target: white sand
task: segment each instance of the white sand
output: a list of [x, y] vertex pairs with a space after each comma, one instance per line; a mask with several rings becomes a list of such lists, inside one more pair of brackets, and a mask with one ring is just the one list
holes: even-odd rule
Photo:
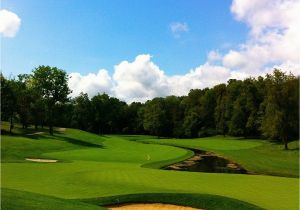
[[58, 128], [55, 130], [62, 132], [66, 131], [66, 128]]
[[36, 133], [26, 134], [29, 135], [35, 135], [44, 134], [44, 132], [34, 132]]
[[26, 158], [26, 160], [34, 162], [50, 163], [54, 163], [59, 161], [58, 160], [46, 159], [38, 159]]

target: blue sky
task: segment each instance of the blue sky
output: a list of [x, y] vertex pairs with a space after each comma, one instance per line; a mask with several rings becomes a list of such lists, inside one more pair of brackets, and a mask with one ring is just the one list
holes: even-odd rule
[[300, 0], [162, 0], [9, 0], [0, 0], [2, 4], [0, 13], [1, 55], [1, 70], [5, 76], [15, 76], [21, 73], [30, 73], [32, 69], [40, 65], [46, 65], [55, 66], [67, 71], [70, 77], [68, 83], [74, 98], [81, 92], [88, 93], [91, 97], [98, 93], [106, 93], [128, 102], [137, 101], [145, 101], [154, 97], [172, 95], [186, 95], [192, 89], [210, 87], [220, 83], [224, 83], [230, 79], [243, 79], [250, 76], [264, 75], [270, 72], [275, 68], [279, 68], [286, 72], [291, 72], [296, 75], [300, 75]]
[[[139, 54], [151, 54], [155, 63], [169, 75], [182, 74], [197, 66], [201, 63], [205, 62], [207, 54], [211, 49], [225, 50], [229, 47], [243, 41], [246, 37], [247, 31], [247, 26], [234, 20], [230, 10], [231, 1], [227, 0], [222, 1], [216, 0], [171, 0], [160, 1], [133, 0], [127, 1], [121, 0], [105, 1], [63, 0], [11, 0], [2, 2], [2, 8], [7, 9], [17, 14], [22, 20], [20, 29], [14, 38], [2, 38], [3, 59], [1, 68], [5, 75], [11, 74], [27, 73], [39, 65], [47, 65], [56, 66], [70, 72], [80, 72], [84, 74], [91, 72], [97, 72], [101, 67], [113, 72], [113, 66], [124, 60], [132, 60]], [[179, 38], [170, 31], [170, 24], [177, 22], [188, 24], [189, 31], [180, 33]]]

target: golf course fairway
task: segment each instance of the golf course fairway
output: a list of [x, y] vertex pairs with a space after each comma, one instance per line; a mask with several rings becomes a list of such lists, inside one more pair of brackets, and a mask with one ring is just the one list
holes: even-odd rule
[[[12, 136], [2, 135], [1, 149], [2, 153], [2, 193], [4, 205], [9, 209], [18, 209], [11, 207], [23, 199], [40, 198], [39, 204], [45, 196], [45, 204], [54, 202], [52, 209], [69, 209], [61, 207], [70, 203], [71, 209], [102, 209], [96, 205], [112, 204], [109, 199], [127, 202], [132, 201], [142, 202], [167, 203], [176, 203], [176, 199], [172, 202], [172, 195], [183, 194], [188, 198], [180, 204], [197, 207], [192, 198], [201, 200], [201, 195], [205, 201], [221, 200], [203, 207], [209, 209], [230, 209], [231, 206], [222, 208], [220, 203], [225, 203], [226, 199], [241, 202], [241, 205], [253, 205], [252, 208], [296, 210], [299, 205], [299, 179], [297, 175], [298, 167], [298, 144], [291, 142], [296, 148], [292, 151], [285, 151], [265, 153], [262, 148], [267, 143], [256, 140], [251, 140], [217, 137], [193, 140], [157, 139], [147, 136], [127, 136], [105, 135], [101, 136], [74, 129], [56, 130], [55, 136], [50, 136], [42, 131], [32, 135], [20, 132]], [[254, 175], [218, 173], [208, 173], [173, 171], [159, 169], [163, 166], [184, 160], [194, 155], [192, 151], [170, 145], [202, 149], [214, 152], [238, 162], [256, 174]], [[26, 158], [57, 160], [57, 162], [35, 162], [27, 161]], [[22, 202], [24, 209], [36, 209], [26, 202]], [[259, 159], [268, 157], [271, 159], [263, 160]], [[128, 195], [136, 195], [129, 199]], [[274, 145], [274, 150], [280, 148]]]

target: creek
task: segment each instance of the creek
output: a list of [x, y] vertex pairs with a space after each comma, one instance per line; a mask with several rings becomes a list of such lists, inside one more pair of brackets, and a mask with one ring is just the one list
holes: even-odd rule
[[199, 172], [220, 173], [231, 173], [248, 174], [247, 170], [238, 164], [223, 157], [219, 156], [214, 153], [201, 150], [197, 150], [193, 149], [194, 154], [196, 154], [192, 157], [186, 160], [167, 166], [162, 169], [171, 170], [184, 171]]

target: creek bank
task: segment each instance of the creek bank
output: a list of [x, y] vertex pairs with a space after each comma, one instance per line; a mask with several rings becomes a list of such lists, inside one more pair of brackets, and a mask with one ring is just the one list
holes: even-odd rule
[[198, 172], [221, 173], [229, 173], [248, 174], [249, 172], [240, 165], [232, 161], [218, 155], [214, 153], [206, 151], [193, 149], [188, 149], [191, 150], [196, 154], [194, 156], [186, 160], [164, 167], [162, 169], [169, 170], [185, 171]]

